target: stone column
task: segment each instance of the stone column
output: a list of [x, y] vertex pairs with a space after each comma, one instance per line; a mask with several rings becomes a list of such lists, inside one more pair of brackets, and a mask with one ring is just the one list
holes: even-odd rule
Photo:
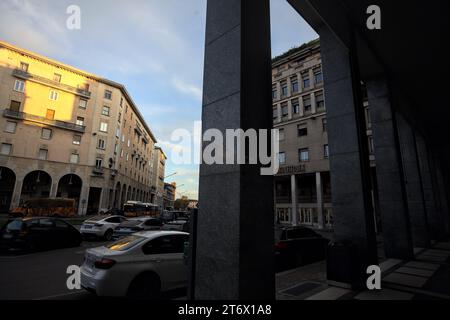
[[57, 194], [58, 184], [58, 182], [54, 182], [54, 183], [52, 182], [50, 193], [50, 198], [56, 198]]
[[297, 226], [298, 225], [297, 212], [298, 208], [297, 203], [297, 186], [296, 175], [291, 175], [291, 199], [292, 209], [291, 221], [293, 226]]
[[291, 120], [293, 116], [292, 103], [292, 101], [290, 100], [288, 100], [288, 119]]
[[[324, 88], [327, 104], [327, 117], [330, 157], [330, 167], [333, 211], [335, 219], [334, 228], [335, 240], [350, 243], [356, 248], [357, 259], [347, 261], [355, 270], [355, 282], [359, 285], [365, 284], [367, 266], [377, 264], [377, 256], [376, 239], [370, 191], [370, 168], [367, 136], [365, 128], [365, 121], [359, 76], [355, 59], [355, 48], [346, 48], [327, 27], [323, 26], [318, 32], [321, 39], [321, 47], [324, 75]], [[345, 262], [336, 259], [328, 261], [330, 265], [337, 266]]]
[[20, 204], [20, 200], [23, 184], [23, 179], [20, 179], [16, 178], [14, 189], [12, 195], [11, 203], [10, 205], [10, 209], [12, 209], [17, 208]]
[[304, 116], [304, 104], [302, 96], [300, 96], [298, 97], [299, 101], [299, 116], [302, 117]]
[[87, 208], [89, 195], [89, 186], [83, 186], [81, 192], [79, 206], [78, 211], [78, 215], [81, 216], [85, 216], [87, 212]]
[[282, 120], [282, 112], [281, 105], [279, 102], [277, 105], [277, 109], [278, 115], [277, 122], [281, 122]]
[[[275, 299], [275, 290], [273, 255], [273, 176], [261, 176], [261, 165], [241, 165], [201, 164], [200, 171], [199, 203], [201, 203], [198, 216], [195, 286], [195, 299]], [[272, 129], [272, 124], [270, 23], [269, 0], [208, 0], [207, 11], [203, 103], [203, 131], [214, 128], [224, 133], [226, 129]]]
[[292, 87], [291, 76], [288, 76], [287, 79], [287, 97], [290, 97], [292, 94]]
[[413, 257], [413, 250], [406, 194], [406, 190], [404, 185], [403, 170], [395, 115], [392, 108], [387, 85], [384, 79], [366, 81], [371, 117], [375, 156], [377, 165], [376, 170], [378, 189], [378, 195], [385, 253], [390, 258], [409, 259]]
[[316, 101], [316, 97], [314, 92], [311, 92], [310, 96], [311, 98], [311, 112], [312, 114], [316, 114], [317, 110]]
[[325, 226], [325, 219], [323, 213], [323, 194], [322, 185], [321, 172], [316, 172], [316, 185], [317, 205], [317, 209], [318, 219], [319, 229], [323, 229]]
[[301, 72], [297, 73], [298, 83], [298, 92], [301, 93], [303, 92], [303, 81], [301, 73], [299, 73]]
[[310, 88], [313, 89], [315, 88], [314, 73], [313, 69], [311, 67], [309, 70], [310, 86]]
[[397, 113], [397, 122], [399, 134], [402, 159], [403, 164], [404, 178], [407, 198], [413, 245], [417, 247], [429, 247], [430, 243], [428, 231], [427, 215], [423, 196], [419, 166], [417, 159], [416, 144], [413, 130], [406, 120], [401, 115]]

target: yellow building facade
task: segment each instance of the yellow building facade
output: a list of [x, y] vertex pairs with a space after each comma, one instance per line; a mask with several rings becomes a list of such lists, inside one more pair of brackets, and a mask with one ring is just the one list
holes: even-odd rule
[[73, 198], [77, 200], [79, 214], [83, 215], [120, 207], [128, 200], [151, 202], [156, 201], [157, 187], [154, 183], [154, 163], [156, 139], [124, 86], [114, 82], [0, 41], [0, 211], [5, 212], [22, 204], [28, 199], [53, 197]]

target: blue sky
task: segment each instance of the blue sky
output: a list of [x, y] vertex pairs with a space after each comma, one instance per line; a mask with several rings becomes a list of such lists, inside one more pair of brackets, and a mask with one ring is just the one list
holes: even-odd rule
[[[132, 96], [162, 147], [169, 157], [165, 174], [179, 173], [166, 180], [185, 186], [180, 188], [177, 196], [184, 195], [197, 199], [198, 183], [198, 165], [175, 165], [170, 160], [170, 154], [175, 144], [171, 139], [172, 131], [178, 128], [193, 129], [193, 122], [201, 120], [201, 106], [206, 8], [206, 0], [135, 0], [121, 1], [99, 0], [0, 0], [0, 39], [16, 45], [118, 82], [124, 84]], [[284, 0], [271, 0], [272, 28], [272, 50], [274, 56], [284, 52], [292, 47], [317, 37], [315, 33]], [[82, 20], [81, 30], [70, 30], [66, 28], [67, 7], [74, 4], [81, 8]]]

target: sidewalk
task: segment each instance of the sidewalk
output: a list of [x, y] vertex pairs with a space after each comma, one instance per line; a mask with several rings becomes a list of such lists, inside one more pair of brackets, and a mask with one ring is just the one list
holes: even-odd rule
[[416, 248], [414, 261], [404, 261], [392, 259], [387, 259], [380, 264], [382, 271], [382, 290], [376, 291], [365, 290], [357, 291], [327, 285], [326, 277], [326, 262], [324, 261], [276, 274], [277, 300], [345, 300], [349, 299], [366, 300], [450, 300], [450, 242], [441, 242], [433, 245], [431, 249]]

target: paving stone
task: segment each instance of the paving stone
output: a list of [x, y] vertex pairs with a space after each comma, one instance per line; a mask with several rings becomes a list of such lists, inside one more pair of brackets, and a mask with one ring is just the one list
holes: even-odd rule
[[418, 259], [427, 261], [438, 262], [443, 262], [448, 258], [446, 257], [438, 256], [434, 255], [422, 254], [418, 256]]
[[314, 295], [307, 298], [306, 300], [336, 300], [346, 294], [351, 292], [351, 290], [342, 288], [334, 287], [330, 287]]
[[430, 263], [416, 261], [413, 261], [409, 262], [404, 265], [405, 267], [409, 267], [421, 269], [430, 270], [437, 270], [439, 267], [439, 265]]
[[434, 274], [434, 270], [427, 270], [414, 268], [406, 267], [402, 267], [398, 269], [394, 272], [402, 273], [419, 276], [428, 278], [432, 276]]
[[395, 259], [388, 259], [384, 261], [380, 264], [381, 271], [384, 272], [385, 272], [401, 263], [402, 261], [403, 260]]
[[356, 296], [355, 299], [360, 300], [411, 300], [414, 296], [413, 294], [400, 291], [391, 289], [382, 289], [380, 290], [368, 290], [361, 293]]
[[406, 286], [420, 288], [426, 283], [427, 279], [428, 278], [416, 276], [403, 274], [394, 272], [384, 278], [383, 281]]

